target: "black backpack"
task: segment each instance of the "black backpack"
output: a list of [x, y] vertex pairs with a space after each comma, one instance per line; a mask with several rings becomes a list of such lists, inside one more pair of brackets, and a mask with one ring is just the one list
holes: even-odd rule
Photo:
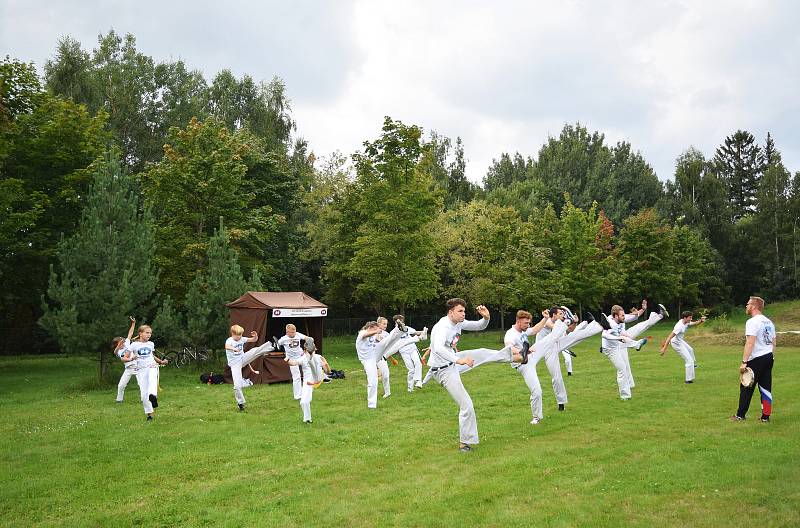
[[225, 383], [223, 374], [216, 374], [212, 373], [205, 373], [200, 375], [200, 382], [204, 384], [221, 384]]

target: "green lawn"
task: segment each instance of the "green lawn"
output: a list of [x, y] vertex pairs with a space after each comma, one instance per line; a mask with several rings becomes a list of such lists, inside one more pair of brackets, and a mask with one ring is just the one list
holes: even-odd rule
[[[684, 385], [682, 360], [671, 350], [662, 358], [656, 349], [673, 324], [662, 323], [652, 331], [658, 341], [631, 355], [636, 385], [632, 401], [619, 401], [612, 364], [597, 352], [598, 338], [576, 348], [575, 375], [566, 379], [570, 401], [566, 412], [558, 413], [544, 365], [538, 368], [544, 388], [545, 420], [532, 427], [527, 389], [521, 377], [506, 365], [487, 365], [463, 376], [477, 411], [481, 442], [470, 455], [457, 452], [457, 408], [442, 389], [432, 383], [412, 395], [405, 391], [405, 368], [392, 366], [393, 396], [368, 413], [364, 375], [349, 339], [326, 339], [327, 358], [348, 377], [316, 389], [312, 409], [315, 423], [304, 426], [289, 383], [245, 389], [249, 412], [237, 413], [230, 385], [201, 386], [195, 373], [166, 368], [161, 371], [160, 406], [154, 423], [146, 425], [134, 380], [129, 386], [124, 404], [114, 404], [115, 389], [86, 390], [97, 364], [87, 359], [17, 357], [0, 359], [1, 436], [4, 446], [0, 471], [0, 504], [3, 526], [531, 526], [728, 526], [751, 523], [761, 526], [800, 526], [800, 347], [779, 347], [774, 372], [773, 423], [761, 425], [756, 394], [747, 423], [729, 423], [738, 399], [737, 369], [742, 348], [709, 344], [691, 329], [688, 336], [698, 356], [697, 383]], [[778, 330], [800, 329], [797, 303], [774, 307]], [[462, 339], [463, 348], [500, 345], [501, 332], [483, 332]], [[730, 322], [742, 332], [744, 318], [738, 315]]]

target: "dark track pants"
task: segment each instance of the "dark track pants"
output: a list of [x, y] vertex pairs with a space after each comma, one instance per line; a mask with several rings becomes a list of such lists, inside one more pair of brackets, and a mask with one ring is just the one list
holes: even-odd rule
[[740, 392], [739, 405], [736, 415], [744, 419], [750, 404], [756, 385], [758, 385], [761, 396], [762, 408], [762, 417], [768, 417], [771, 415], [772, 397], [772, 370], [774, 362], [774, 355], [772, 353], [758, 357], [747, 362], [747, 366], [753, 370], [755, 381], [752, 387], [745, 387], [740, 385]]

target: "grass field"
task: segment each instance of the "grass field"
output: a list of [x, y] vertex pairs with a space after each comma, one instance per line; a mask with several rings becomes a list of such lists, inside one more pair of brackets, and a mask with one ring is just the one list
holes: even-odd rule
[[[684, 385], [682, 360], [671, 349], [661, 358], [657, 348], [675, 322], [654, 327], [655, 341], [631, 356], [636, 385], [632, 401], [619, 401], [613, 366], [597, 350], [599, 337], [576, 348], [575, 375], [566, 379], [570, 400], [566, 412], [558, 413], [544, 365], [538, 366], [544, 392], [545, 418], [538, 426], [530, 425], [529, 393], [520, 375], [505, 365], [487, 365], [463, 376], [476, 407], [481, 442], [470, 455], [457, 452], [457, 408], [441, 387], [431, 384], [414, 393], [406, 393], [403, 364], [392, 367], [392, 398], [379, 400], [377, 412], [366, 410], [365, 376], [349, 339], [327, 339], [324, 348], [334, 368], [346, 370], [347, 378], [317, 388], [312, 406], [314, 424], [304, 425], [289, 383], [245, 389], [249, 411], [237, 413], [230, 385], [210, 386], [200, 384], [196, 373], [162, 368], [160, 402], [154, 423], [146, 425], [135, 382], [130, 383], [124, 404], [114, 404], [115, 388], [87, 390], [97, 364], [88, 359], [15, 357], [0, 359], [0, 438], [4, 446], [0, 471], [0, 526], [573, 526], [800, 526], [800, 346], [778, 346], [774, 374], [773, 423], [760, 424], [757, 392], [745, 423], [729, 423], [738, 401], [737, 370], [742, 351], [737, 342], [744, 326], [744, 314], [730, 318], [730, 344], [717, 344], [718, 336], [692, 328], [686, 337], [694, 345], [699, 364], [696, 384]], [[781, 330], [800, 330], [800, 304], [785, 304], [767, 311]], [[461, 349], [500, 345], [500, 331], [466, 335]]]

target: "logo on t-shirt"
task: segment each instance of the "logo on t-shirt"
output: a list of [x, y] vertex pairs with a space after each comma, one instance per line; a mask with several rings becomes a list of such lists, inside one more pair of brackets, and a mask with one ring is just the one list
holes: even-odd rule
[[774, 326], [772, 323], [768, 323], [763, 326], [762, 333], [762, 338], [765, 343], [769, 345], [773, 343], [776, 334]]
[[457, 350], [457, 343], [459, 342], [460, 338], [460, 334], [457, 334], [453, 336], [453, 337], [450, 341], [445, 343], [447, 347], [448, 346], [455, 350]]

